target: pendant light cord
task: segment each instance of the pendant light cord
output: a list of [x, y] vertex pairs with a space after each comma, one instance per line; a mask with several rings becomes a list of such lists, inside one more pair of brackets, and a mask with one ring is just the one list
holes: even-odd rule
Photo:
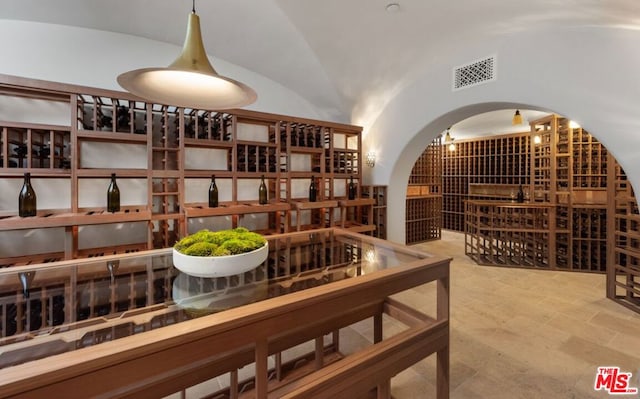
[[196, 14], [194, 13], [196, 13], [195, 8], [195, 0], [192, 0], [192, 13]]

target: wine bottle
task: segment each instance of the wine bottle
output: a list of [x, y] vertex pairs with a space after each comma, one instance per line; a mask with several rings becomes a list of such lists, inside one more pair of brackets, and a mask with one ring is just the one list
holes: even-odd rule
[[218, 207], [218, 189], [215, 180], [215, 175], [212, 175], [211, 181], [209, 189], [209, 197], [208, 201], [209, 203], [209, 207]]
[[35, 192], [30, 182], [30, 173], [24, 173], [24, 183], [19, 195], [19, 217], [29, 217], [36, 216], [37, 211], [36, 196]]
[[261, 182], [259, 188], [259, 204], [264, 205], [268, 203], [268, 193], [267, 188], [265, 182], [264, 175], [262, 175], [261, 178]]
[[111, 181], [108, 188], [107, 193], [107, 208], [108, 212], [112, 212], [112, 213], [120, 211], [120, 192], [116, 182], [116, 174], [112, 172], [111, 177]]
[[354, 200], [356, 196], [356, 186], [353, 180], [353, 176], [350, 176], [350, 181], [348, 187], [348, 199], [350, 200]]
[[524, 192], [522, 186], [523, 185], [519, 185], [519, 188], [517, 194], [517, 202], [519, 203], [523, 203], [524, 201], [524, 196], [525, 198]]
[[116, 114], [117, 116], [116, 120], [117, 130], [122, 131], [128, 131], [130, 128], [130, 115], [129, 108], [125, 106], [118, 106], [116, 110]]
[[316, 185], [315, 178], [313, 175], [311, 178], [311, 182], [309, 188], [309, 202], [316, 202], [317, 196], [317, 189]]

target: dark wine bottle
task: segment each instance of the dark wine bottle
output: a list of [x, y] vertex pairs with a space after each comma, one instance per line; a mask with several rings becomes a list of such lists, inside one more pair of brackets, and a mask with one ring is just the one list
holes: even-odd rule
[[300, 128], [298, 131], [298, 141], [297, 145], [300, 147], [304, 147], [305, 145], [305, 133], [303, 128]]
[[353, 175], [352, 177], [351, 175], [350, 180], [348, 187], [348, 199], [350, 200], [354, 200], [356, 196], [356, 186], [353, 179]]
[[519, 188], [517, 194], [517, 202], [519, 203], [523, 203], [524, 201], [524, 192], [522, 186], [523, 185], [519, 185]]
[[36, 216], [37, 211], [36, 196], [35, 192], [30, 182], [30, 173], [24, 173], [24, 183], [19, 195], [19, 217], [29, 217]]
[[107, 208], [108, 212], [112, 212], [112, 213], [120, 211], [120, 192], [116, 182], [116, 174], [112, 172], [111, 177], [111, 181], [108, 188], [107, 193]]
[[261, 182], [259, 188], [259, 204], [264, 205], [268, 203], [268, 193], [267, 188], [265, 182], [264, 175], [262, 175], [261, 178]]
[[317, 196], [317, 188], [315, 178], [313, 175], [311, 178], [311, 182], [309, 188], [309, 202], [316, 202]]
[[116, 114], [117, 116], [116, 120], [117, 130], [122, 131], [128, 131], [130, 128], [130, 119], [131, 121], [130, 115], [129, 108], [125, 106], [118, 106], [116, 110]]
[[218, 189], [215, 180], [215, 175], [212, 175], [209, 191], [208, 203], [209, 207], [218, 207]]

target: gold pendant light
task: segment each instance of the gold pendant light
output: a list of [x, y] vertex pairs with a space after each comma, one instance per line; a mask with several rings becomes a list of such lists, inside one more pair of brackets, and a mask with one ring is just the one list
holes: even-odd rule
[[519, 125], [523, 123], [523, 119], [521, 115], [519, 110], [516, 110], [514, 115], [512, 119], [512, 125]]
[[450, 134], [450, 128], [451, 127], [447, 128], [444, 140], [444, 143], [447, 144], [453, 141]]
[[154, 103], [207, 110], [218, 110], [243, 107], [256, 101], [257, 96], [254, 90], [242, 83], [218, 74], [210, 63], [206, 53], [202, 39], [199, 16], [195, 12], [195, 0], [192, 12], [188, 18], [187, 33], [181, 54], [176, 59], [172, 64], [165, 68], [146, 68], [129, 71], [118, 76], [117, 81], [124, 89], [137, 96]]

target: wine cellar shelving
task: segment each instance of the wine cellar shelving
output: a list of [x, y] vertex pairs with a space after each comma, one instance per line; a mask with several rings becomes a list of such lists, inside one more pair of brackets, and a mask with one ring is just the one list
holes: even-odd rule
[[465, 204], [466, 210], [465, 214], [467, 231], [465, 235], [465, 254], [479, 264], [507, 266], [523, 266], [535, 268], [548, 268], [550, 259], [553, 255], [549, 247], [550, 223], [553, 212], [553, 205], [538, 203], [519, 204], [508, 202], [469, 200]]
[[615, 161], [608, 175], [615, 183], [608, 186], [609, 191], [615, 200], [609, 203], [609, 214], [615, 214], [608, 226], [614, 233], [608, 236], [608, 247], [614, 249], [609, 251], [609, 262], [610, 266], [607, 270], [607, 297], [635, 311], [640, 313], [640, 212], [638, 208], [638, 203], [630, 183], [620, 165]]
[[441, 136], [437, 136], [428, 146], [415, 163], [410, 175], [406, 201], [406, 232], [405, 243], [408, 245], [441, 238], [442, 220], [442, 151]]
[[[442, 145], [442, 224], [443, 228], [467, 233], [467, 254], [480, 263], [574, 271], [604, 273], [614, 261], [606, 250], [614, 246], [613, 238], [629, 252], [636, 240], [621, 229], [634, 229], [635, 198], [628, 193], [627, 183], [614, 158], [600, 142], [585, 130], [563, 117], [555, 114], [531, 122], [531, 132], [457, 141]], [[539, 205], [545, 208], [545, 231], [530, 232], [520, 226], [507, 224], [513, 217], [495, 220], [501, 224], [501, 231], [488, 230], [480, 221], [489, 220], [480, 207], [470, 205], [475, 201], [488, 201], [500, 205], [515, 203], [520, 189], [525, 203], [522, 207]], [[407, 195], [407, 243], [411, 242], [411, 235], [417, 229], [428, 229], [424, 223], [411, 224], [412, 214], [424, 216], [424, 208], [413, 206], [409, 203], [423, 193], [418, 184], [423, 166], [420, 159], [414, 166]], [[618, 265], [636, 256], [620, 250], [616, 255]], [[637, 270], [620, 272], [628, 280]], [[635, 291], [634, 296], [639, 293], [636, 279], [630, 285]], [[427, 166], [437, 172], [440, 166], [436, 163]], [[623, 283], [617, 282], [618, 291], [622, 289]], [[618, 209], [610, 208], [616, 202]]]
[[12, 171], [33, 170], [33, 174], [43, 174], [52, 173], [69, 174], [70, 166], [69, 162], [71, 135], [69, 128], [60, 126], [36, 125], [27, 125], [20, 123], [9, 123], [0, 124], [0, 167]]
[[503, 200], [514, 199], [520, 185], [525, 186], [525, 193], [529, 193], [526, 188], [529, 184], [530, 174], [530, 144], [529, 133], [524, 134], [514, 134], [468, 140], [457, 140], [451, 149], [447, 143], [442, 147], [443, 211], [443, 228], [460, 232], [464, 232], [465, 226], [464, 215], [465, 211], [464, 202], [469, 199], [482, 200]]
[[[560, 270], [605, 273], [607, 265], [607, 232], [611, 229], [608, 225], [607, 192], [607, 166], [615, 162], [613, 158], [599, 142], [587, 132], [567, 119], [556, 115], [550, 115], [531, 123], [531, 134], [525, 135], [519, 149], [528, 148], [530, 152], [529, 158], [520, 154], [519, 160], [530, 165], [530, 179], [522, 177], [507, 183], [523, 185], [525, 204], [516, 206], [525, 209], [530, 206], [537, 205], [548, 207], [544, 253], [540, 260], [533, 261], [531, 257], [519, 257], [520, 261], [501, 261], [502, 245], [494, 244], [505, 240], [497, 238], [477, 226], [475, 213], [480, 211], [470, 203], [467, 208], [467, 254], [483, 264], [507, 264], [512, 266], [531, 267]], [[540, 242], [540, 232], [522, 232], [517, 225], [511, 226], [500, 219], [502, 230], [499, 234], [516, 235], [512, 239], [517, 247], [523, 247], [523, 236], [531, 243]], [[509, 200], [508, 187], [491, 185], [487, 187], [494, 192], [502, 192], [502, 197], [488, 198], [499, 204], [498, 200]], [[478, 242], [493, 242], [491, 248], [478, 244]], [[470, 184], [470, 191], [479, 190], [476, 185]], [[515, 201], [512, 188], [510, 201]], [[483, 253], [482, 257], [478, 256], [478, 252]], [[522, 163], [522, 170], [527, 170]]]
[[373, 222], [366, 219], [369, 215], [364, 215], [363, 224], [372, 224], [376, 227], [372, 234], [373, 236], [381, 239], [386, 239], [387, 237], [386, 231], [387, 211], [386, 199], [387, 195], [387, 186], [377, 185], [365, 185], [361, 187], [362, 191], [361, 195], [364, 198], [370, 198], [374, 200], [373, 207]]
[[[253, 229], [268, 234], [288, 231], [300, 223], [291, 214], [297, 203], [307, 201], [307, 188], [312, 175], [319, 181], [318, 199], [328, 201], [346, 200], [348, 181], [353, 178], [360, 198], [362, 181], [361, 128], [349, 125], [242, 110], [220, 112], [184, 108], [143, 102], [127, 93], [0, 76], [0, 84], [7, 89], [2, 94], [61, 103], [69, 112], [69, 125], [49, 125], [19, 121], [0, 121], [0, 177], [18, 182], [27, 171], [36, 179], [62, 178], [60, 206], [52, 208], [39, 206], [38, 216], [26, 219], [17, 217], [12, 210], [0, 211], [0, 230], [9, 232], [27, 229], [49, 228], [61, 237], [64, 244], [59, 250], [0, 257], [0, 266], [58, 260], [171, 246], [180, 237], [188, 233], [193, 222], [235, 227], [249, 222]], [[91, 199], [89, 186], [103, 180], [107, 182], [111, 173], [116, 173], [124, 201], [121, 212], [105, 213], [105, 205]], [[103, 234], [98, 225], [122, 225], [122, 229], [136, 231], [134, 242], [108, 244], [94, 241], [94, 236]], [[208, 208], [205, 203], [206, 189], [204, 184], [213, 174], [219, 179], [221, 192], [220, 208]], [[305, 210], [301, 216], [307, 226], [337, 226], [343, 223], [338, 213], [316, 217]], [[368, 215], [372, 204], [357, 204], [363, 209], [338, 209], [356, 217], [343, 218], [361, 230], [374, 230], [354, 222], [377, 217]], [[258, 205], [257, 191], [262, 175], [267, 183], [269, 204]], [[45, 180], [33, 182], [37, 193]], [[192, 187], [203, 187], [194, 195]]]

